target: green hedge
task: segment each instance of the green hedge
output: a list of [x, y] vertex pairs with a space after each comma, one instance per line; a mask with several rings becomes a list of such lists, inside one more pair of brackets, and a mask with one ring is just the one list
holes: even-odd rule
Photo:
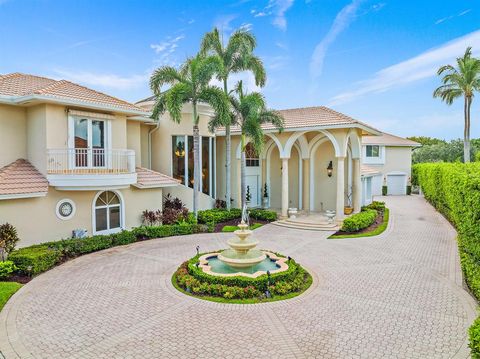
[[[475, 297], [480, 300], [480, 167], [480, 163], [427, 163], [413, 165], [413, 175], [414, 183], [420, 185], [426, 199], [456, 227], [458, 234], [458, 242], [462, 269], [467, 283]], [[473, 358], [480, 358], [480, 320], [477, 319], [470, 329], [470, 344]]]
[[[229, 221], [233, 219], [240, 219], [242, 215], [241, 210], [237, 208], [233, 208], [229, 210], [221, 208], [214, 208], [216, 209], [203, 210], [198, 212], [198, 222], [204, 224], [215, 224]], [[250, 218], [260, 220], [269, 221], [269, 222], [277, 220], [277, 212], [263, 209], [249, 209], [248, 212]]]
[[124, 231], [109, 235], [98, 235], [90, 237], [78, 239], [69, 239], [44, 243], [19, 249], [12, 252], [7, 258], [14, 263], [17, 268], [17, 272], [24, 275], [33, 276], [48, 270], [65, 260], [112, 247], [120, 245], [129, 244], [141, 240], [205, 232], [209, 229], [205, 225], [190, 224], [186, 224], [154, 226], [148, 227], [144, 226], [135, 228], [130, 231]]
[[358, 213], [344, 219], [341, 231], [346, 232], [355, 232], [368, 227], [373, 224], [378, 214], [377, 210], [365, 208], [365, 209]]

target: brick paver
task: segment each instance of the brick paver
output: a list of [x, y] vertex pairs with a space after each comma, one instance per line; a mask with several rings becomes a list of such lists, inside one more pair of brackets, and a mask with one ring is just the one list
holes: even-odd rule
[[203, 252], [226, 247], [226, 240], [232, 234], [206, 234], [155, 240], [110, 249], [73, 260], [36, 278], [18, 292], [0, 313], [0, 350], [6, 358], [271, 358], [468, 358], [466, 330], [475, 316], [475, 302], [463, 288], [454, 229], [419, 196], [386, 198], [391, 211], [391, 224], [385, 233], [377, 237], [340, 240], [327, 240], [328, 233], [292, 230], [271, 225], [255, 230], [255, 236], [260, 239], [262, 248], [278, 251], [295, 258], [313, 273], [315, 280], [311, 289], [300, 297], [287, 301], [254, 305], [231, 305], [208, 302], [185, 296], [174, 289], [169, 281], [180, 262], [194, 255], [197, 244]]

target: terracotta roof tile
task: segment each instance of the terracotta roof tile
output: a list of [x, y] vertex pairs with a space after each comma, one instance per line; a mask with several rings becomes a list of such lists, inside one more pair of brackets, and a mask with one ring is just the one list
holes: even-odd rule
[[0, 95], [13, 96], [18, 96], [39, 95], [49, 97], [53, 99], [75, 100], [98, 105], [106, 105], [115, 109], [139, 112], [145, 112], [145, 110], [128, 102], [119, 99], [94, 90], [65, 80], [55, 80], [43, 77], [33, 75], [17, 73], [0, 75]]
[[399, 146], [404, 146], [417, 147], [422, 145], [412, 140], [410, 140], [401, 137], [386, 133], [382, 133], [381, 135], [377, 136], [362, 136], [362, 144], [382, 145]]
[[37, 194], [41, 193], [46, 194], [48, 191], [48, 180], [29, 162], [23, 159], [19, 159], [14, 162], [0, 169], [0, 198], [5, 196], [16, 195], [26, 195], [28, 198], [28, 194]]
[[382, 173], [378, 169], [365, 165], [361, 165], [361, 175], [364, 176], [370, 176]]
[[176, 186], [181, 182], [171, 177], [155, 171], [146, 168], [140, 167], [136, 167], [137, 177], [137, 183], [133, 185], [138, 188], [154, 188]]
[[[296, 128], [303, 128], [323, 126], [348, 125], [361, 125], [376, 131], [377, 130], [362, 122], [324, 106], [318, 106], [314, 107], [309, 107], [278, 110], [278, 111], [284, 118], [284, 129], [286, 130]], [[264, 124], [262, 127], [263, 130], [275, 130], [276, 128], [271, 124]], [[232, 126], [232, 132], [239, 132], [240, 130], [238, 126]], [[219, 131], [224, 131], [224, 129], [219, 129]]]

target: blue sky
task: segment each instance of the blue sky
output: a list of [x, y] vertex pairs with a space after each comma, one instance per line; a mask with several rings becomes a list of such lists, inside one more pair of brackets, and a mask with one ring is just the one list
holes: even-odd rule
[[[439, 81], [434, 74], [439, 65], [451, 63], [470, 45], [480, 57], [480, 2], [473, 0], [440, 1], [428, 0], [351, 0], [179, 1], [106, 1], [0, 0], [0, 73], [23, 72], [71, 80], [133, 102], [150, 95], [148, 79], [153, 69], [164, 64], [176, 65], [197, 52], [203, 34], [218, 25], [227, 35], [240, 26], [250, 27], [258, 39], [257, 54], [263, 59], [267, 69], [268, 81], [263, 91], [270, 107], [279, 109], [318, 105], [327, 105], [383, 130], [402, 135], [429, 135], [448, 139], [462, 137], [463, 129], [462, 100], [449, 107], [431, 95]], [[480, 137], [480, 99], [475, 99], [472, 111], [472, 137]], [[251, 90], [256, 90], [250, 75], [240, 74], [233, 81], [243, 77]]]

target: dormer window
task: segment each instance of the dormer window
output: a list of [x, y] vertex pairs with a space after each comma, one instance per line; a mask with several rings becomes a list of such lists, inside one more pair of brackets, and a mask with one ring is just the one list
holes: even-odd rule
[[380, 158], [380, 146], [378, 145], [367, 145], [366, 148], [366, 157], [371, 158]]

